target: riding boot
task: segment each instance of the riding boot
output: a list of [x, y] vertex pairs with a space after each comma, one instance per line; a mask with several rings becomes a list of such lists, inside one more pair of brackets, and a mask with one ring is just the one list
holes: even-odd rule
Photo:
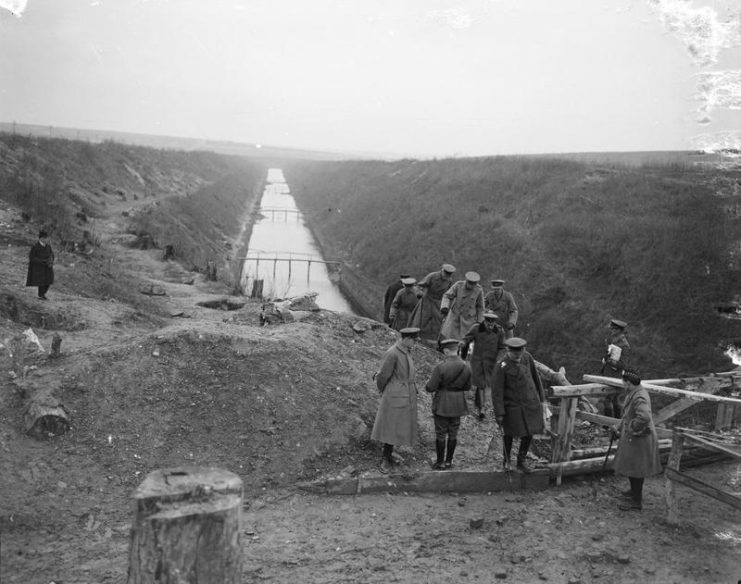
[[526, 463], [526, 459], [528, 450], [532, 440], [532, 436], [523, 436], [520, 438], [520, 442], [517, 459], [517, 469], [522, 472], [527, 473], [532, 472], [532, 470]]
[[485, 414], [483, 413], [484, 405], [483, 393], [483, 389], [476, 387], [474, 390], [474, 404], [477, 409], [477, 416], [479, 420], [483, 420], [485, 418]]
[[457, 444], [457, 440], [455, 439], [448, 438], [447, 445], [447, 452], [445, 460], [445, 468], [448, 469], [452, 467], [452, 461]]
[[445, 446], [445, 440], [436, 439], [436, 461], [434, 465], [433, 464], [433, 469], [437, 470], [441, 470], [444, 468]]

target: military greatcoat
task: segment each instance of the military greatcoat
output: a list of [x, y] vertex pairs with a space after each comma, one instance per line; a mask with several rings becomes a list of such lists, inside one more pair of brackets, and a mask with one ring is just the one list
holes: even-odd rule
[[542, 404], [545, 399], [544, 391], [532, 357], [527, 351], [523, 351], [521, 361], [517, 362], [507, 356], [496, 366], [492, 388], [492, 396], [495, 414], [496, 418], [503, 417], [503, 434], [513, 436], [524, 436], [542, 433], [544, 428]]
[[441, 308], [449, 308], [449, 311], [443, 323], [440, 335], [442, 339], [451, 338], [461, 340], [474, 324], [479, 323], [483, 320], [484, 305], [483, 298], [483, 290], [479, 284], [474, 284], [470, 288], [466, 286], [467, 282], [463, 280], [455, 283], [449, 290], [444, 293], [441, 303]]
[[620, 437], [614, 464], [614, 473], [636, 478], [643, 478], [660, 473], [662, 469], [658, 446], [658, 441], [652, 417], [650, 398], [646, 389], [639, 385], [629, 391], [623, 404], [623, 416], [619, 425]]
[[505, 334], [503, 330], [497, 323], [491, 331], [486, 328], [486, 324], [482, 322], [471, 327], [463, 339], [462, 357], [466, 356], [471, 343], [473, 343], [473, 351], [470, 361], [473, 376], [472, 384], [478, 388], [491, 387], [496, 363], [504, 355], [506, 348], [504, 344]]
[[50, 286], [54, 281], [54, 271], [53, 267], [54, 259], [54, 254], [51, 247], [48, 243], [44, 245], [37, 241], [31, 248], [29, 255], [29, 261], [27, 275], [26, 286]]
[[501, 325], [505, 328], [510, 330], [516, 325], [518, 317], [518, 309], [513, 296], [510, 292], [504, 290], [498, 291], [494, 290], [486, 294], [484, 301], [485, 310], [490, 310], [496, 314]]
[[410, 353], [400, 340], [387, 350], [382, 360], [380, 369], [376, 376], [376, 384], [381, 394], [381, 399], [370, 438], [383, 443], [398, 446], [414, 446], [417, 441], [417, 394], [415, 382], [415, 367]]
[[424, 294], [419, 300], [413, 311], [410, 321], [409, 326], [420, 328], [420, 337], [429, 340], [437, 340], [442, 323], [442, 317], [440, 311], [440, 306], [443, 295], [452, 285], [452, 278], [443, 271], [429, 273], [416, 285], [424, 290]]
[[412, 286], [405, 286], [400, 290], [396, 294], [392, 301], [389, 313], [389, 319], [391, 327], [398, 331], [410, 325], [409, 320], [418, 300], [417, 296]]

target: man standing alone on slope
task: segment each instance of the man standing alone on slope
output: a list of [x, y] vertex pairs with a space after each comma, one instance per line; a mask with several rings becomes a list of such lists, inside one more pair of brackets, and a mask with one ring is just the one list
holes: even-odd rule
[[50, 245], [47, 232], [43, 230], [39, 232], [38, 240], [32, 247], [29, 254], [29, 262], [28, 266], [26, 286], [38, 286], [38, 298], [42, 300], [47, 300], [46, 294], [50, 286], [54, 281], [54, 254]]

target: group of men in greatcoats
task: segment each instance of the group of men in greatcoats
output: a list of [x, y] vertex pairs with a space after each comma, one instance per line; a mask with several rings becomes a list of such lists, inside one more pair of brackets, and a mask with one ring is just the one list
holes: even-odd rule
[[[485, 419], [486, 390], [490, 389], [495, 418], [503, 436], [503, 468], [508, 471], [514, 468], [525, 473], [532, 471], [527, 462], [527, 455], [534, 436], [544, 431], [545, 392], [532, 355], [527, 351], [525, 339], [513, 336], [519, 312], [511, 294], [503, 289], [504, 280], [492, 279], [492, 292], [484, 295], [476, 272], [467, 272], [464, 280], [452, 282], [453, 266], [445, 263], [439, 272], [432, 272], [419, 282], [405, 274], [389, 305], [389, 324], [401, 332], [401, 339], [384, 354], [379, 372], [375, 377], [381, 400], [371, 437], [383, 444], [381, 471], [387, 473], [399, 460], [393, 452], [395, 446], [413, 447], [417, 440], [416, 390], [411, 349], [419, 338], [436, 341], [444, 357], [433, 369], [424, 389], [433, 395], [432, 409], [435, 431], [435, 458], [431, 468], [438, 470], [452, 469], [462, 417], [468, 415], [466, 392], [473, 390], [478, 419]], [[609, 324], [602, 374], [623, 378], [624, 393], [605, 403], [606, 413], [623, 417], [615, 432], [619, 440], [614, 471], [630, 478], [630, 489], [622, 493], [622, 510], [641, 510], [644, 477], [661, 472], [656, 435], [651, 416], [650, 399], [637, 372], [625, 368], [625, 360], [630, 348], [625, 332], [627, 323], [613, 318]], [[515, 437], [519, 442], [514, 464], [512, 453]], [[403, 319], [408, 312], [409, 319], [404, 327]]]
[[452, 264], [444, 263], [439, 271], [429, 273], [422, 279], [417, 281], [405, 272], [387, 288], [384, 298], [384, 321], [396, 330], [407, 327], [419, 328], [421, 339], [436, 343], [441, 350], [440, 341], [451, 338], [462, 341], [472, 326], [482, 322], [484, 311], [490, 311], [497, 315], [498, 322], [505, 332], [505, 338], [512, 338], [517, 323], [518, 309], [512, 294], [504, 289], [504, 280], [497, 278], [491, 280], [492, 291], [485, 293], [480, 283], [480, 275], [473, 271], [467, 272], [463, 280], [453, 282], [453, 275], [457, 269]]
[[[517, 469], [523, 472], [531, 472], [525, 460], [533, 435], [544, 432], [542, 408], [546, 398], [531, 355], [525, 351], [526, 340], [514, 337], [503, 342], [505, 354], [492, 368], [486, 358], [476, 362], [477, 375], [492, 376], [492, 395], [496, 420], [504, 435], [504, 468], [511, 471], [510, 455], [514, 437], [521, 438], [517, 459]], [[393, 455], [395, 446], [413, 447], [417, 440], [417, 397], [411, 349], [419, 338], [420, 328], [408, 327], [400, 330], [401, 338], [384, 354], [379, 371], [374, 376], [381, 399], [370, 438], [382, 444], [381, 472], [388, 473], [398, 461]], [[433, 394], [432, 404], [436, 441], [436, 459], [432, 466], [436, 470], [451, 469], [462, 416], [469, 414], [465, 395], [472, 387], [473, 374], [470, 365], [459, 355], [461, 342], [457, 339], [449, 338], [440, 342], [445, 359], [435, 366], [425, 387], [426, 391]], [[493, 345], [499, 352], [500, 344], [498, 339]], [[497, 337], [503, 335], [502, 329], [498, 327]], [[492, 312], [487, 320], [495, 320]]]

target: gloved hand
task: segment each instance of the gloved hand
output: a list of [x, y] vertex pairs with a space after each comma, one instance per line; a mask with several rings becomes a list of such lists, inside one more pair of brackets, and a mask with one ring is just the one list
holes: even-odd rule
[[503, 416], [496, 416], [496, 422], [499, 427], [501, 427], [503, 423]]
[[446, 316], [448, 314], [449, 310], [449, 308], [447, 307], [442, 307], [440, 311], [442, 316]]
[[611, 431], [611, 438], [614, 440], [619, 440], [620, 436], [620, 429], [616, 427], [613, 427]]

